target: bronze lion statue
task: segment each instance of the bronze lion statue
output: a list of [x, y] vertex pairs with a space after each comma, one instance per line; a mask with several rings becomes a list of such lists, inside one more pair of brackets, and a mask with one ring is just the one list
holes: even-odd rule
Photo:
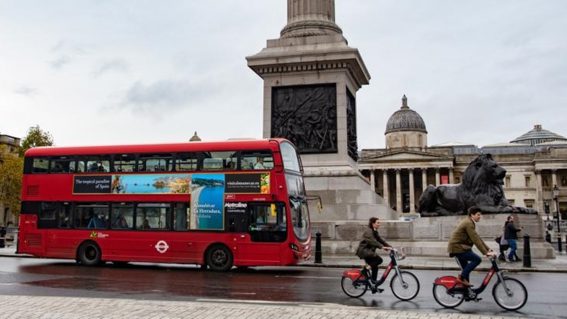
[[462, 178], [462, 183], [458, 184], [450, 184], [437, 186], [429, 185], [424, 191], [419, 200], [419, 212], [424, 216], [435, 216], [458, 215], [465, 214], [471, 206], [477, 206], [485, 213], [537, 213], [533, 209], [509, 205], [504, 193], [502, 185], [507, 171], [495, 162], [491, 154], [484, 154], [479, 156], [471, 162], [465, 171]]

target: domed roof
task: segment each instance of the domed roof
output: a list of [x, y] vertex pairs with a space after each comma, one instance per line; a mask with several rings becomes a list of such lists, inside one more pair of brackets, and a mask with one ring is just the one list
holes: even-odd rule
[[554, 141], [567, 141], [567, 138], [547, 130], [543, 129], [541, 125], [537, 124], [533, 129], [510, 142], [513, 143], [519, 143], [532, 145], [532, 146], [537, 144]]
[[198, 136], [196, 130], [194, 134], [192, 137], [191, 137], [189, 141], [192, 142], [197, 141], [201, 141], [201, 138]]
[[386, 128], [385, 134], [401, 131], [416, 131], [420, 132], [427, 133], [426, 127], [424, 122], [421, 116], [415, 111], [409, 108], [407, 104], [407, 97], [404, 95], [402, 99], [402, 105], [401, 109], [395, 112], [389, 119], [387, 123]]

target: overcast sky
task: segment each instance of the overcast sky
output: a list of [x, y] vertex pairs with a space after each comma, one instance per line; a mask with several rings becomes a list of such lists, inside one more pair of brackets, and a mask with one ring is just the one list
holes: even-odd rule
[[[218, 0], [212, 1], [170, 0], [0, 0], [0, 133], [23, 138], [30, 126], [37, 125], [52, 134], [57, 145], [82, 145], [187, 141], [195, 130], [204, 141], [238, 137], [262, 137], [262, 79], [247, 67], [245, 57], [258, 53], [269, 39], [276, 39], [287, 21], [286, 0]], [[358, 142], [360, 149], [383, 147], [385, 126], [390, 115], [400, 108], [402, 95], [407, 94], [409, 106], [421, 115], [427, 125], [429, 145], [456, 141], [481, 146], [509, 141], [532, 129], [534, 124], [567, 137], [567, 0], [484, 0], [466, 1], [444, 0], [336, 0], [336, 19], [351, 47], [359, 49], [372, 78], [357, 94]]]

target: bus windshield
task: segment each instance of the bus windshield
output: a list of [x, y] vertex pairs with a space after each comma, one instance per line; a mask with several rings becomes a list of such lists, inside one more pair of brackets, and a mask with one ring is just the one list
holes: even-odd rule
[[310, 235], [309, 233], [310, 225], [308, 213], [308, 207], [307, 203], [305, 199], [296, 197], [290, 196], [291, 210], [291, 215], [294, 233], [297, 238], [302, 241], [306, 241]]

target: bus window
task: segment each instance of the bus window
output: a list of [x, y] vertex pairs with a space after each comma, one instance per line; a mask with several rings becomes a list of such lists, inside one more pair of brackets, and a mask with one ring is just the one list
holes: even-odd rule
[[54, 202], [43, 202], [41, 204], [38, 219], [38, 228], [53, 228], [57, 227], [57, 218], [58, 214], [61, 209], [61, 204]]
[[178, 154], [175, 161], [175, 171], [193, 171], [197, 170], [198, 159], [195, 154], [185, 153], [181, 154]]
[[32, 173], [47, 173], [48, 171], [49, 166], [49, 162], [47, 158], [34, 158], [33, 160]]
[[50, 165], [50, 172], [53, 173], [68, 173], [74, 171], [74, 160], [70, 159], [67, 157], [59, 157], [55, 158], [51, 158]]
[[113, 204], [112, 209], [112, 213], [111, 218], [112, 222], [111, 224], [111, 228], [116, 229], [133, 229], [134, 212], [134, 208], [133, 204], [128, 203], [128, 204], [123, 203], [121, 204]]
[[267, 203], [257, 204], [249, 203], [249, 211], [250, 223], [249, 231], [252, 241], [269, 242], [280, 242], [285, 241], [287, 228], [285, 214], [285, 206], [280, 203]]
[[86, 171], [89, 172], [109, 172], [110, 164], [110, 160], [106, 157], [93, 157], [85, 159], [85, 163]]
[[272, 169], [274, 166], [272, 153], [269, 151], [257, 151], [255, 152], [241, 152], [241, 167], [243, 170], [252, 169]]
[[171, 155], [165, 155], [145, 155], [139, 158], [138, 163], [138, 171], [153, 172], [158, 172], [169, 171], [171, 168], [170, 161], [171, 163]]
[[69, 204], [70, 203], [63, 203], [58, 210], [58, 216], [57, 218], [58, 228], [71, 228], [71, 208]]
[[169, 228], [167, 223], [168, 217], [170, 213], [171, 208], [169, 204], [161, 203], [145, 203], [141, 204], [138, 204], [136, 211], [136, 229], [143, 230], [147, 230], [151, 229], [156, 230], [165, 230]]
[[113, 171], [116, 172], [133, 172], [135, 168], [136, 164], [136, 160], [134, 155], [132, 154], [123, 154], [119, 155], [115, 155], [114, 157], [113, 166]]
[[75, 228], [103, 229], [107, 228], [109, 217], [109, 208], [107, 204], [84, 204], [82, 203], [75, 206], [74, 213], [74, 224]]
[[190, 207], [185, 203], [176, 203], [175, 205], [174, 203], [174, 208], [173, 229], [177, 231], [185, 231], [189, 229], [188, 225], [189, 225]]
[[225, 152], [209, 152], [203, 160], [203, 170], [224, 170], [222, 169], [235, 170], [237, 167], [237, 159], [236, 152], [232, 151]]

